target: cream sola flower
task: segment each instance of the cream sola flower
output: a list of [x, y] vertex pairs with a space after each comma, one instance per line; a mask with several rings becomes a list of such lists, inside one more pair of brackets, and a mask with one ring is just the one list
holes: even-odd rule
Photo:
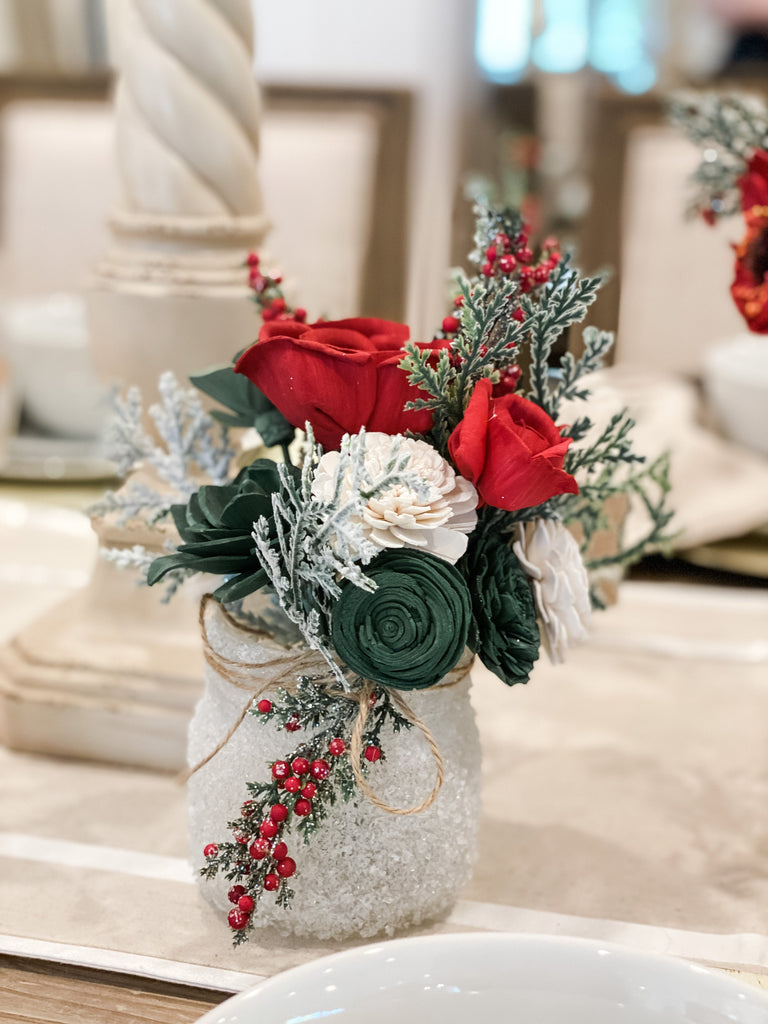
[[[359, 519], [366, 539], [381, 549], [407, 547], [416, 548], [454, 563], [465, 553], [469, 535], [476, 526], [477, 493], [473, 485], [458, 475], [432, 446], [421, 440], [377, 432], [365, 434], [365, 467], [373, 484], [385, 476], [395, 450], [399, 459], [408, 458], [403, 473], [418, 477], [426, 487], [427, 493], [416, 494], [413, 489], [405, 485], [397, 485], [368, 500]], [[327, 500], [332, 497], [334, 474], [340, 457], [339, 452], [333, 451], [323, 455], [318, 463], [312, 487], [314, 496]], [[350, 497], [351, 483], [347, 478], [341, 495], [342, 501]]]
[[518, 539], [513, 546], [514, 551], [531, 581], [551, 660], [560, 664], [564, 659], [567, 648], [585, 640], [588, 632], [587, 626], [591, 616], [591, 605], [588, 579], [577, 541], [559, 520], [540, 519], [525, 528], [521, 526]]

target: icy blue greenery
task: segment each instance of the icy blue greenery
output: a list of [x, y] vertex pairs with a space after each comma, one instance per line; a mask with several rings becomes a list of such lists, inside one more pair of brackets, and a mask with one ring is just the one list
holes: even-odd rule
[[222, 484], [228, 481], [230, 464], [235, 453], [226, 428], [215, 422], [203, 408], [198, 393], [179, 384], [173, 373], [165, 371], [158, 380], [159, 401], [146, 411], [156, 428], [157, 436], [151, 435], [144, 425], [144, 408], [140, 389], [133, 387], [124, 396], [113, 396], [113, 412], [109, 419], [104, 438], [105, 456], [115, 464], [118, 477], [125, 478], [136, 470], [145, 469], [152, 482], [130, 481], [118, 491], [110, 491], [88, 511], [100, 517], [115, 511], [118, 525], [123, 525], [132, 519], [139, 519], [151, 525], [167, 515], [173, 504], [187, 500], [198, 488], [201, 475], [212, 483]]
[[[120, 528], [135, 519], [153, 527], [168, 516], [174, 504], [183, 503], [198, 489], [201, 475], [216, 484], [228, 482], [230, 467], [235, 451], [230, 443], [227, 429], [213, 420], [203, 408], [197, 391], [181, 386], [171, 371], [161, 374], [158, 383], [160, 401], [150, 406], [147, 413], [156, 428], [156, 437], [145, 428], [143, 397], [137, 387], [130, 388], [124, 397], [115, 394], [104, 440], [105, 455], [115, 464], [118, 476], [124, 478], [141, 470], [146, 470], [145, 479], [130, 479], [117, 491], [110, 490], [87, 511], [93, 516], [115, 515], [115, 524]], [[121, 567], [138, 571], [140, 583], [145, 583], [148, 569], [156, 554], [139, 544], [129, 548], [102, 549], [102, 556]], [[190, 572], [180, 566], [167, 576], [164, 601], [169, 600]]]

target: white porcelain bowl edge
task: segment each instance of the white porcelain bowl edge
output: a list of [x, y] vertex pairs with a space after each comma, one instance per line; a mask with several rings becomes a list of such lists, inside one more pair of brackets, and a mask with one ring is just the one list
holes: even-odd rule
[[460, 1024], [501, 1021], [513, 1024], [768, 1024], [768, 995], [711, 970], [680, 960], [635, 952], [622, 946], [562, 937], [502, 934], [460, 934], [401, 939], [353, 949], [280, 974], [235, 997], [205, 1015], [198, 1024], [306, 1024], [332, 1017], [339, 1024]]

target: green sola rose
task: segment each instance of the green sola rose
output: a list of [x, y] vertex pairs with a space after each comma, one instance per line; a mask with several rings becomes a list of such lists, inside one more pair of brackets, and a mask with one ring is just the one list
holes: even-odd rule
[[398, 689], [422, 689], [435, 685], [458, 663], [466, 644], [472, 617], [470, 597], [466, 582], [454, 566], [435, 556], [416, 550], [385, 550], [366, 567], [366, 574], [378, 585], [374, 592], [365, 591], [350, 583], [346, 585], [333, 611], [332, 628], [333, 642], [339, 656], [351, 669], [367, 679]]
[[509, 685], [526, 682], [539, 655], [540, 638], [534, 599], [530, 583], [512, 549], [504, 540], [489, 532], [471, 537], [467, 551], [457, 566], [468, 582], [472, 601], [474, 624], [470, 637], [470, 646], [486, 667]]

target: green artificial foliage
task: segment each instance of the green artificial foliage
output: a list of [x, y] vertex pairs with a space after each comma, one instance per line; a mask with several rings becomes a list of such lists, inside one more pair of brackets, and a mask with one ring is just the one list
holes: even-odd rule
[[366, 574], [377, 587], [372, 593], [350, 583], [345, 586], [333, 612], [332, 637], [338, 655], [353, 671], [380, 684], [404, 690], [421, 689], [435, 685], [457, 664], [467, 642], [472, 616], [470, 596], [466, 582], [454, 566], [439, 558], [417, 550], [398, 549], [381, 552], [367, 567]]
[[474, 620], [468, 644], [485, 666], [507, 684], [526, 683], [539, 655], [540, 637], [535, 604], [530, 583], [510, 545], [496, 534], [481, 530], [470, 539], [467, 552], [457, 566], [467, 580], [471, 596]]
[[204, 485], [190, 497], [186, 505], [173, 505], [171, 511], [182, 541], [175, 553], [156, 558], [148, 571], [147, 582], [152, 585], [174, 570], [223, 574], [231, 577], [214, 592], [216, 599], [224, 603], [239, 600], [264, 586], [269, 580], [262, 567], [252, 535], [255, 521], [263, 518], [272, 522], [272, 496], [281, 490], [281, 480], [276, 463], [262, 458], [243, 468], [230, 485]]
[[211, 414], [218, 421], [228, 427], [239, 428], [255, 428], [267, 447], [290, 444], [295, 434], [295, 429], [259, 389], [246, 377], [235, 372], [234, 367], [230, 365], [191, 376], [190, 380], [195, 387], [224, 406], [230, 411], [213, 410]]

